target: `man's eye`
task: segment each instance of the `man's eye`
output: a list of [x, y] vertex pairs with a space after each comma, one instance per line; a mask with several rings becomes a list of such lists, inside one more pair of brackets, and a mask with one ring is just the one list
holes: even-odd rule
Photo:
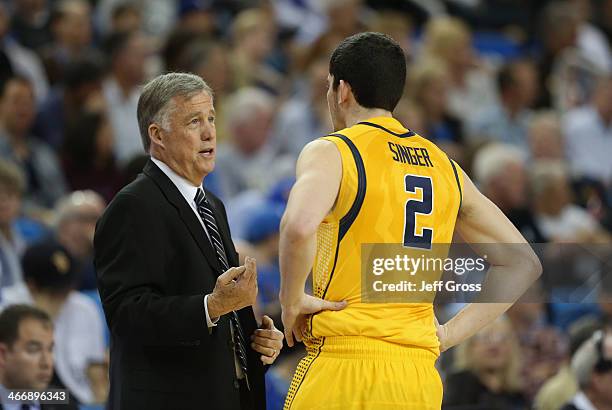
[[214, 123], [215, 122], [215, 118], [214, 116], [210, 116], [208, 119], [210, 123]]
[[195, 118], [191, 120], [190, 123], [191, 124], [192, 124], [196, 125], [200, 123], [200, 120], [197, 118]]

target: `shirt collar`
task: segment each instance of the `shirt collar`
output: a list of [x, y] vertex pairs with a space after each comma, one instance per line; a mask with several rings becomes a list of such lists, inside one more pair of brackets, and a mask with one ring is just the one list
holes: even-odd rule
[[201, 184], [199, 186], [195, 186], [190, 182], [178, 174], [174, 171], [166, 164], [160, 160], [153, 157], [151, 157], [152, 162], [161, 169], [161, 170], [171, 181], [174, 184], [185, 199], [190, 205], [195, 203], [194, 201], [198, 189], [202, 189], [205, 194]]
[[407, 133], [409, 130], [404, 127], [396, 118], [392, 117], [381, 116], [379, 117], [374, 117], [360, 122], [366, 122], [378, 125], [396, 133], [401, 134]]
[[597, 410], [596, 408], [588, 398], [582, 391], [579, 391], [574, 397], [572, 401], [575, 406], [581, 410]]

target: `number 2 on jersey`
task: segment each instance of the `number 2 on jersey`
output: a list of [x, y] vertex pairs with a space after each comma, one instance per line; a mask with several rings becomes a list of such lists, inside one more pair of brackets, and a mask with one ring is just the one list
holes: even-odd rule
[[405, 177], [405, 192], [415, 194], [419, 188], [423, 194], [421, 200], [417, 199], [410, 199], [406, 202], [405, 209], [404, 229], [403, 246], [412, 248], [431, 249], [433, 229], [423, 227], [419, 236], [416, 231], [416, 221], [417, 215], [430, 215], [433, 209], [433, 190], [431, 178], [417, 175], [407, 174]]

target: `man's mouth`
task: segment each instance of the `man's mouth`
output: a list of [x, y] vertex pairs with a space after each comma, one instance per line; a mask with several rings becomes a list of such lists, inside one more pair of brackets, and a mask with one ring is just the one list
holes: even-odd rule
[[209, 157], [214, 155], [214, 150], [213, 148], [210, 148], [206, 149], [199, 151], [199, 154]]

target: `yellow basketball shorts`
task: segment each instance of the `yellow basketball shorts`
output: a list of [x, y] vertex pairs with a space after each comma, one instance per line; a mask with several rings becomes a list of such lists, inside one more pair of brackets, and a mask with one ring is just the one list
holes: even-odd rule
[[390, 343], [385, 341], [363, 337], [327, 337], [312, 339], [307, 345], [307, 356], [299, 363], [291, 384], [285, 403], [284, 410], [322, 409], [328, 410], [343, 409], [383, 410], [387, 409], [424, 410], [440, 410], [443, 391], [441, 379], [435, 365], [437, 355], [428, 350]]

